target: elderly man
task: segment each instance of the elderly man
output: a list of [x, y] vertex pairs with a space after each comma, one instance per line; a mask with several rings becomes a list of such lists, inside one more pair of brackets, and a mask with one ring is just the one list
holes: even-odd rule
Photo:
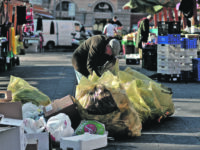
[[87, 77], [95, 71], [95, 73], [99, 76], [101, 76], [101, 71], [98, 69], [100, 68], [108, 62], [111, 62], [116, 59], [115, 56], [117, 56], [119, 53], [121, 48], [120, 45], [119, 41], [115, 39], [110, 40], [107, 36], [101, 35], [96, 35], [92, 37], [91, 37], [85, 41], [75, 50], [73, 54], [72, 63], [74, 67], [74, 69], [83, 75]]

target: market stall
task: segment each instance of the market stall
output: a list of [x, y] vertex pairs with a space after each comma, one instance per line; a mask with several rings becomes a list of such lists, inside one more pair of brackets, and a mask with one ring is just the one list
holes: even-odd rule
[[0, 50], [1, 67], [0, 65], [1, 71], [4, 71], [9, 70], [13, 67], [20, 64], [19, 62], [19, 58], [20, 50], [23, 49], [22, 27], [22, 26], [26, 21], [26, 7], [23, 2], [19, 1], [2, 1], [1, 4], [2, 9], [0, 9], [1, 13], [0, 14], [0, 48], [1, 52]]
[[[198, 61], [199, 41], [199, 33], [198, 27], [194, 27], [197, 22], [197, 8], [198, 6], [196, 0], [194, 0], [188, 4], [190, 2], [184, 1], [162, 1], [152, 0], [151, 4], [145, 1], [141, 1], [137, 6], [135, 2], [139, 2], [136, 0], [130, 0], [130, 2], [123, 6], [124, 9], [131, 9], [132, 12], [145, 12], [153, 14], [154, 18], [154, 26], [149, 28], [149, 36], [146, 45], [142, 48], [142, 52], [139, 52], [142, 60], [142, 67], [146, 69], [156, 71], [158, 75], [156, 79], [160, 80], [164, 79], [166, 81], [199, 81], [198, 75], [199, 69], [195, 62]], [[191, 21], [191, 26], [190, 31], [186, 30], [189, 25], [187, 21], [189, 17]], [[185, 15], [186, 11], [191, 14], [189, 16]], [[144, 5], [143, 9], [139, 9], [141, 5]], [[151, 5], [153, 9], [147, 9]], [[134, 35], [138, 33], [137, 32], [130, 34]], [[136, 40], [134, 37], [132, 41]], [[154, 9], [158, 7], [160, 9]]]

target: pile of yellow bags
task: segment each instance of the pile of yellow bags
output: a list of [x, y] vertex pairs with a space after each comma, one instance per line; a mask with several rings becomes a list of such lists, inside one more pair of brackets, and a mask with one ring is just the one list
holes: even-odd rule
[[[149, 120], [159, 119], [160, 118], [169, 116], [174, 113], [174, 105], [172, 101], [172, 93], [170, 89], [156, 82], [144, 75], [128, 67], [123, 71], [119, 70], [118, 60], [113, 70], [107, 71], [99, 78], [95, 73], [87, 78], [82, 77], [79, 83], [76, 88], [76, 93], [75, 97], [82, 119], [95, 120], [104, 123], [106, 128], [112, 136], [123, 136], [121, 135], [130, 136], [140, 136], [141, 134], [142, 124]], [[97, 89], [98, 85], [102, 85], [111, 92], [113, 98], [119, 110], [114, 112], [103, 115], [95, 115], [88, 113], [87, 109], [85, 109], [84, 104], [89, 100], [87, 95], [91, 92]]]

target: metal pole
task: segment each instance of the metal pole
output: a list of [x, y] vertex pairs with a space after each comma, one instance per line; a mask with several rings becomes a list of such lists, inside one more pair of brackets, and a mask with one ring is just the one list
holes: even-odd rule
[[54, 18], [56, 18], [56, 4], [57, 4], [56, 0], [52, 0], [54, 1], [53, 5], [54, 3]]
[[9, 23], [9, 20], [8, 16], [9, 18], [8, 13], [8, 0], [7, 1], [7, 10], [6, 19], [6, 23], [8, 21]]
[[59, 18], [61, 18], [62, 5], [62, 0], [59, 0], [60, 4], [59, 3], [60, 9], [60, 11], [59, 9], [60, 13]]

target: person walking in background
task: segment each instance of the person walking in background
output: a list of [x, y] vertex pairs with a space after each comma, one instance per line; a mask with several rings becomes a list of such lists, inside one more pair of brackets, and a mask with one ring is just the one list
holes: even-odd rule
[[138, 30], [137, 35], [135, 48], [137, 49], [136, 51], [138, 52], [139, 50], [140, 58], [142, 58], [142, 49], [145, 45], [147, 42], [149, 34], [149, 22], [151, 22], [153, 18], [150, 14], [149, 16], [146, 17], [141, 19], [141, 20], [138, 21]]
[[122, 23], [118, 20], [117, 16], [114, 16], [111, 22], [115, 27], [122, 27]]
[[40, 52], [43, 52], [43, 45], [44, 39], [41, 31], [39, 34], [39, 44]]
[[108, 22], [105, 26], [103, 30], [103, 34], [104, 34], [109, 37], [114, 37], [117, 32], [117, 31], [114, 25], [112, 23], [111, 25], [111, 20], [108, 20]]
[[86, 33], [84, 32], [86, 32], [85, 28], [83, 24], [81, 24], [80, 33], [81, 37], [84, 39], [86, 39]]
[[91, 74], [92, 76], [93, 71], [99, 76], [103, 75], [102, 74], [101, 69], [107, 62], [111, 62], [111, 63], [116, 61], [116, 58], [115, 58], [119, 53], [121, 48], [120, 45], [119, 41], [115, 39], [111, 39], [104, 35], [95, 35], [86, 40], [74, 51], [72, 59], [72, 63], [74, 68], [76, 72], [76, 74], [79, 74], [79, 76], [83, 76], [87, 77]]

